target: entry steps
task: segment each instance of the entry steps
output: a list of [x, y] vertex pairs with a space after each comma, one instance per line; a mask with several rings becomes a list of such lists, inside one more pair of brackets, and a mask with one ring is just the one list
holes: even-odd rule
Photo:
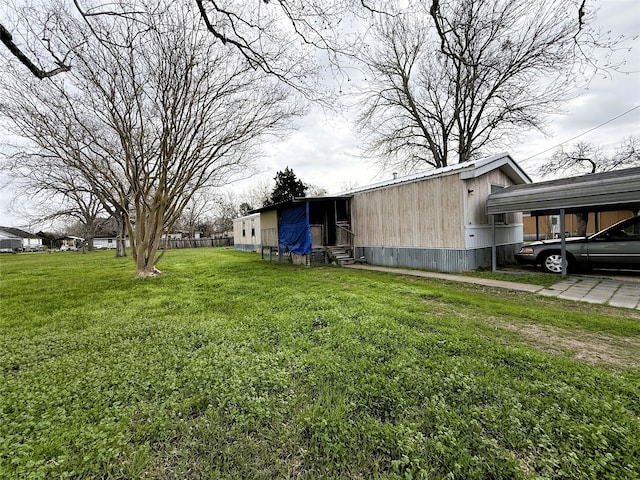
[[353, 251], [352, 247], [338, 246], [331, 246], [326, 249], [328, 258], [330, 262], [335, 262], [341, 266], [348, 265], [353, 265], [355, 261], [352, 253]]

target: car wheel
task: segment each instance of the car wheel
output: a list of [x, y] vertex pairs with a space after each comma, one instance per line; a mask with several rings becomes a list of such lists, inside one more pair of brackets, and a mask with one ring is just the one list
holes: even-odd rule
[[[557, 252], [553, 252], [546, 254], [541, 263], [544, 270], [549, 273], [558, 274], [562, 274], [562, 257], [561, 253]], [[572, 265], [570, 258], [567, 258], [566, 265], [567, 263], [567, 272], [571, 269]]]

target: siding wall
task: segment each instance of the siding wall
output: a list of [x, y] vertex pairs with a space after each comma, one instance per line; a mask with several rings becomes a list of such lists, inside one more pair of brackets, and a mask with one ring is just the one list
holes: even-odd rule
[[394, 247], [419, 247], [464, 248], [464, 236], [462, 220], [464, 204], [462, 192], [463, 184], [456, 175], [442, 177], [374, 190], [356, 193], [351, 201], [351, 209], [353, 229], [356, 235], [355, 244], [360, 245]]
[[[474, 179], [464, 180], [464, 193], [466, 205], [464, 223], [466, 226], [471, 225], [490, 225], [490, 220], [486, 212], [486, 203], [488, 195], [491, 193], [491, 185], [496, 185], [506, 187], [513, 185], [513, 182], [500, 170], [494, 170]], [[506, 215], [507, 224], [522, 224], [522, 213], [514, 213]], [[474, 190], [471, 195], [468, 190]]]
[[[465, 227], [466, 245], [466, 249], [472, 249], [486, 247], [491, 247], [493, 242], [493, 230], [491, 226], [485, 226], [471, 225]], [[523, 242], [523, 225], [519, 222], [518, 224], [496, 225], [495, 237], [496, 245], [519, 244]]]
[[[356, 256], [363, 256], [368, 263], [391, 266], [399, 266], [457, 272], [491, 267], [492, 230], [489, 217], [486, 212], [486, 201], [492, 185], [509, 186], [513, 183], [501, 170], [494, 170], [479, 177], [466, 180], [461, 179], [457, 174], [428, 179], [407, 184], [386, 187], [375, 190], [356, 193], [351, 201], [352, 223], [355, 234]], [[522, 213], [505, 215], [505, 223], [496, 225], [496, 243], [498, 247], [498, 264], [511, 263], [523, 239], [522, 228]]]
[[30, 248], [41, 247], [42, 245], [42, 239], [40, 238], [23, 238], [22, 240], [24, 249], [25, 248]]
[[249, 251], [254, 251], [260, 248], [261, 242], [261, 218], [260, 214], [253, 214], [247, 216], [238, 218], [234, 220], [234, 247], [236, 250]]
[[261, 234], [262, 246], [274, 247], [278, 247], [278, 218], [276, 209], [260, 213]]
[[[486, 201], [492, 185], [508, 186], [513, 183], [501, 170], [495, 170], [476, 178], [462, 181], [458, 175], [452, 175], [364, 192], [356, 193], [352, 200], [352, 222], [357, 245], [395, 247], [420, 247], [457, 249], [485, 247], [491, 245], [490, 219], [486, 213]], [[507, 229], [499, 234], [498, 244], [522, 241], [522, 214], [516, 213], [506, 215]]]

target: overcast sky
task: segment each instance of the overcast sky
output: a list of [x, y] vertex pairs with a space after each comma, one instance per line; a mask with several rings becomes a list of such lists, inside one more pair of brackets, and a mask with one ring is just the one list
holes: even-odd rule
[[[582, 94], [565, 106], [567, 114], [550, 118], [548, 123], [549, 137], [540, 134], [527, 135], [510, 148], [505, 149], [514, 159], [534, 180], [539, 179], [535, 172], [542, 161], [548, 159], [555, 146], [580, 135], [575, 141], [582, 140], [605, 146], [618, 144], [627, 136], [640, 133], [640, 0], [602, 0], [600, 4], [596, 23], [602, 32], [610, 31], [613, 37], [624, 35], [627, 39], [624, 43], [625, 49], [616, 52], [613, 61], [626, 62], [619, 73], [613, 72], [607, 77], [596, 77]], [[380, 172], [377, 166], [360, 158], [358, 154], [358, 142], [351, 123], [346, 119], [336, 115], [327, 117], [321, 112], [315, 111], [304, 119], [299, 130], [284, 141], [269, 149], [269, 155], [262, 163], [263, 172], [257, 178], [272, 179], [277, 171], [289, 166], [304, 182], [324, 187], [331, 193], [336, 193], [356, 183], [362, 186], [392, 176], [392, 172]], [[607, 124], [590, 132], [586, 132], [636, 107], [634, 110]], [[257, 181], [252, 179], [235, 188], [242, 188]]]
[[[608, 146], [616, 145], [630, 135], [640, 133], [640, 0], [602, 0], [596, 23], [602, 31], [612, 30], [612, 36], [624, 35], [627, 39], [624, 44], [625, 48], [617, 52], [614, 60], [627, 62], [619, 71], [604, 77], [596, 77], [581, 95], [566, 105], [567, 114], [550, 118], [548, 124], [551, 135], [531, 134], [526, 136], [509, 149], [505, 149], [535, 181], [540, 178], [535, 174], [539, 164], [548, 158], [556, 146], [565, 142], [572, 143], [581, 140]], [[375, 164], [366, 161], [359, 156], [358, 140], [348, 116], [325, 113], [317, 108], [299, 122], [299, 129], [282, 142], [272, 144], [267, 147], [265, 156], [259, 161], [258, 170], [251, 179], [235, 184], [231, 189], [237, 193], [249, 189], [258, 182], [271, 181], [277, 172], [288, 166], [306, 183], [325, 188], [331, 194], [356, 186], [363, 186], [392, 176], [392, 172], [381, 172]], [[6, 187], [0, 193], [0, 226], [25, 226], [25, 220], [8, 213], [7, 207], [11, 195]]]

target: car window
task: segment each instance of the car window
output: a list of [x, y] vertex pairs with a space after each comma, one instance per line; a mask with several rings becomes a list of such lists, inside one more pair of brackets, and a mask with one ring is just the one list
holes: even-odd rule
[[609, 231], [609, 238], [616, 240], [640, 240], [640, 217], [634, 219], [635, 221], [629, 224], [624, 225], [619, 228]]

